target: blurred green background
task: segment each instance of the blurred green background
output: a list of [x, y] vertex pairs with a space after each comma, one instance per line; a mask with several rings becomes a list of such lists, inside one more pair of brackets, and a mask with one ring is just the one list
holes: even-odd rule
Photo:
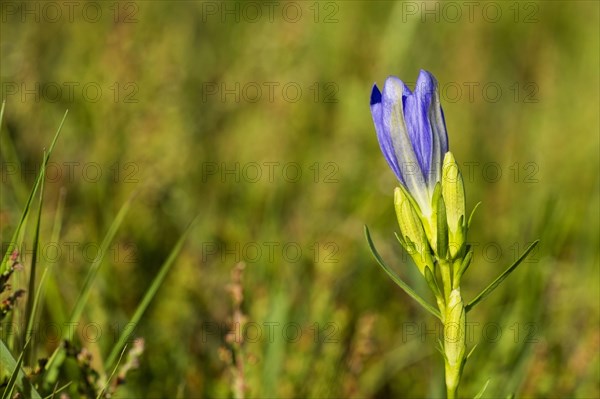
[[[465, 367], [461, 393], [472, 397], [489, 378], [487, 397], [596, 397], [600, 396], [599, 233], [599, 3], [591, 1], [515, 2], [197, 2], [193, 1], [83, 2], [2, 2], [0, 75], [6, 109], [2, 132], [1, 236], [4, 250], [15, 228], [42, 157], [66, 109], [70, 112], [48, 169], [41, 237], [44, 262], [54, 264], [53, 289], [49, 290], [41, 323], [65, 323], [94, 253], [121, 205], [135, 192], [134, 206], [117, 236], [85, 312], [85, 321], [102, 327], [96, 343], [79, 332], [98, 369], [115, 339], [114, 329], [125, 324], [180, 235], [196, 214], [200, 217], [172, 271], [135, 333], [147, 342], [140, 369], [130, 374], [118, 397], [231, 397], [236, 378], [227, 359], [233, 347], [227, 336], [234, 313], [230, 270], [244, 260], [242, 312], [246, 318], [245, 341], [234, 353], [242, 365], [247, 397], [443, 397], [443, 361], [434, 347], [439, 326], [386, 276], [373, 260], [363, 237], [363, 224], [367, 224], [383, 257], [424, 296], [428, 290], [408, 256], [402, 253], [392, 233], [398, 230], [391, 197], [396, 181], [379, 150], [368, 105], [371, 86], [394, 74], [413, 85], [420, 68], [430, 70], [439, 81], [451, 148], [464, 173], [469, 209], [482, 200], [469, 237], [476, 247], [475, 260], [465, 280], [464, 297], [470, 300], [534, 240], [541, 238], [539, 250], [489, 298], [468, 315], [473, 330], [467, 346], [479, 345]], [[65, 209], [58, 252], [47, 251], [61, 190], [65, 192]], [[58, 342], [38, 340], [37, 354], [48, 357]], [[27, 266], [16, 283], [26, 285]]]

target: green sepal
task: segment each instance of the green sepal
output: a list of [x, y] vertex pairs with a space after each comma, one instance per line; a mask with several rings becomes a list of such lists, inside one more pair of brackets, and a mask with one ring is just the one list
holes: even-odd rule
[[455, 286], [459, 286], [461, 281], [462, 277], [470, 265], [472, 260], [473, 255], [473, 251], [470, 246], [467, 246], [467, 251], [468, 251], [456, 273], [456, 278], [455, 276], [454, 282]]
[[431, 205], [432, 213], [429, 219], [423, 218], [423, 223], [431, 248], [437, 253], [438, 230], [437, 226], [438, 222], [438, 202], [442, 195], [441, 183], [437, 182], [434, 188], [431, 200]]
[[395, 232], [394, 233], [394, 234], [396, 238], [402, 247], [406, 250], [406, 243], [402, 237]]
[[367, 226], [365, 224], [364, 229], [365, 236], [372, 254], [377, 262], [394, 282], [425, 309], [440, 320], [442, 320], [441, 313], [425, 300], [421, 297], [392, 270], [383, 260], [376, 249], [372, 240]]
[[[442, 195], [438, 195], [436, 206], [436, 214], [437, 240], [437, 245], [436, 252], [438, 256], [443, 259], [447, 258], [448, 246], [448, 227], [447, 223], [445, 202]], [[438, 185], [436, 188], [440, 186]]]
[[436, 297], [437, 299], [437, 297], [441, 298], [442, 294], [436, 279], [435, 278], [430, 268], [426, 266], [425, 271], [425, 278], [430, 288]]
[[457, 228], [453, 232], [451, 228], [449, 230], [449, 245], [450, 258], [455, 259], [460, 258], [464, 254], [463, 250], [464, 250], [466, 244], [466, 240], [467, 230], [464, 224], [464, 215], [461, 215], [459, 219]]
[[510, 273], [516, 269], [520, 264], [534, 248], [539, 242], [539, 240], [537, 240], [530, 245], [519, 259], [518, 259], [499, 276], [475, 298], [464, 307], [467, 312], [472, 308], [478, 303], [486, 297], [506, 279]]
[[418, 204], [414, 198], [413, 197], [401, 183], [400, 185], [396, 188], [401, 190], [404, 196], [410, 203], [413, 207], [417, 214], [422, 215], [422, 212]]
[[437, 342], [437, 346], [435, 346], [438, 351], [440, 352], [443, 357], [445, 362], [447, 362], [447, 358], [445, 353], [444, 352], [444, 346], [441, 340], [438, 337]]
[[444, 316], [445, 312], [445, 305], [444, 298], [437, 281], [432, 270], [428, 267], [426, 267], [424, 276], [427, 283], [429, 287], [433, 292], [441, 314]]
[[[395, 235], [398, 241], [406, 252], [410, 255], [422, 274], [424, 273], [424, 269], [428, 267], [433, 267], [434, 263], [430, 253], [428, 251], [424, 253], [419, 252], [416, 245], [412, 242], [408, 236], [406, 236], [403, 238], [395, 232]], [[423, 267], [423, 270], [420, 269]]]

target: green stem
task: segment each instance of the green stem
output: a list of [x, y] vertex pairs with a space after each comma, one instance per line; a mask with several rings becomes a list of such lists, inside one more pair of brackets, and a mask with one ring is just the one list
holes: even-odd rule
[[458, 277], [453, 273], [453, 269], [457, 269], [456, 265], [453, 266], [451, 262], [445, 260], [437, 259], [443, 284], [444, 292], [444, 303], [440, 305], [441, 299], [438, 303], [444, 326], [444, 337], [443, 350], [445, 365], [445, 379], [447, 395], [448, 399], [457, 399], [458, 389], [463, 368], [466, 358], [466, 313], [464, 304], [460, 292], [460, 288], [452, 282]]
[[443, 284], [444, 292], [444, 297], [447, 303], [449, 299], [452, 288], [452, 274], [450, 268], [451, 263], [446, 261], [438, 260], [439, 265]]
[[447, 300], [444, 321], [444, 349], [445, 371], [445, 379], [447, 391], [447, 398], [452, 399], [456, 398], [458, 394], [458, 388], [464, 364], [466, 360], [466, 313], [463, 300], [460, 293], [460, 289], [455, 289], [450, 292]]

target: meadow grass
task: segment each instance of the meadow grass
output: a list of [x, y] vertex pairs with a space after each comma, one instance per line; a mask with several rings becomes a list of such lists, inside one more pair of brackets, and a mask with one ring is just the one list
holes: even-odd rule
[[[79, 9], [73, 22], [24, 16], [2, 4], [0, 75], [4, 105], [0, 137], [1, 175], [0, 210], [2, 253], [10, 255], [9, 242], [19, 242], [21, 269], [11, 275], [12, 291], [27, 290], [2, 325], [0, 379], [7, 379], [6, 392], [35, 367], [37, 358], [51, 359], [49, 367], [71, 353], [58, 338], [72, 338], [88, 352], [55, 373], [46, 391], [63, 388], [76, 398], [84, 370], [99, 372], [96, 394], [119, 379], [119, 367], [130, 367], [116, 397], [273, 397], [444, 397], [443, 366], [434, 347], [440, 324], [380, 271], [364, 239], [363, 226], [367, 224], [383, 260], [423, 298], [433, 303], [426, 284], [397, 242], [392, 190], [396, 183], [379, 150], [368, 106], [371, 85], [392, 74], [408, 79], [424, 67], [438, 78], [452, 150], [464, 173], [468, 210], [481, 201], [469, 232], [475, 251], [462, 294], [469, 302], [539, 237], [538, 249], [469, 316], [472, 335], [466, 344], [477, 346], [464, 371], [460, 392], [473, 397], [489, 379], [485, 397], [596, 397], [600, 396], [599, 227], [599, 4], [590, 1], [498, 3], [503, 16], [490, 23], [477, 7], [472, 23], [465, 12], [459, 20], [412, 13], [405, 2], [318, 2], [318, 18], [312, 3], [295, 2], [304, 17], [292, 23], [277, 11], [271, 23], [265, 11], [257, 22], [214, 14], [204, 3], [153, 1], [115, 10], [104, 4], [98, 22], [87, 22]], [[28, 342], [23, 332], [27, 325], [47, 328]], [[232, 281], [231, 270], [243, 261], [243, 279]], [[7, 334], [8, 322], [21, 327], [18, 334]], [[243, 292], [241, 303], [234, 300], [232, 285]], [[56, 145], [51, 145], [58, 126], [62, 126]], [[36, 178], [46, 161], [45, 179]]]

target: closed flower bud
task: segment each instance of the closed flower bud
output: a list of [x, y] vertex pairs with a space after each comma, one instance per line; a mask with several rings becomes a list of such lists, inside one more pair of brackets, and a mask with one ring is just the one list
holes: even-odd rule
[[417, 214], [413, 203], [414, 201], [403, 187], [396, 187], [394, 194], [394, 202], [399, 225], [401, 232], [401, 237], [406, 250], [411, 256], [415, 262], [420, 272], [424, 275], [426, 266], [433, 270], [433, 261], [429, 244], [420, 218]]
[[462, 175], [456, 162], [451, 152], [447, 152], [444, 157], [441, 185], [442, 187], [442, 194], [446, 210], [446, 214], [448, 230], [448, 244], [451, 258], [455, 258], [464, 245], [465, 237], [465, 195]]
[[399, 78], [391, 76], [386, 80], [382, 91], [374, 84], [370, 103], [375, 128], [381, 149], [385, 158], [401, 184], [411, 196], [416, 204], [415, 210], [426, 219], [430, 218], [433, 211], [431, 202], [435, 186], [440, 181], [441, 175], [442, 158], [448, 150], [448, 141], [445, 123], [441, 105], [437, 82], [431, 73], [422, 70], [419, 75], [413, 93]]

